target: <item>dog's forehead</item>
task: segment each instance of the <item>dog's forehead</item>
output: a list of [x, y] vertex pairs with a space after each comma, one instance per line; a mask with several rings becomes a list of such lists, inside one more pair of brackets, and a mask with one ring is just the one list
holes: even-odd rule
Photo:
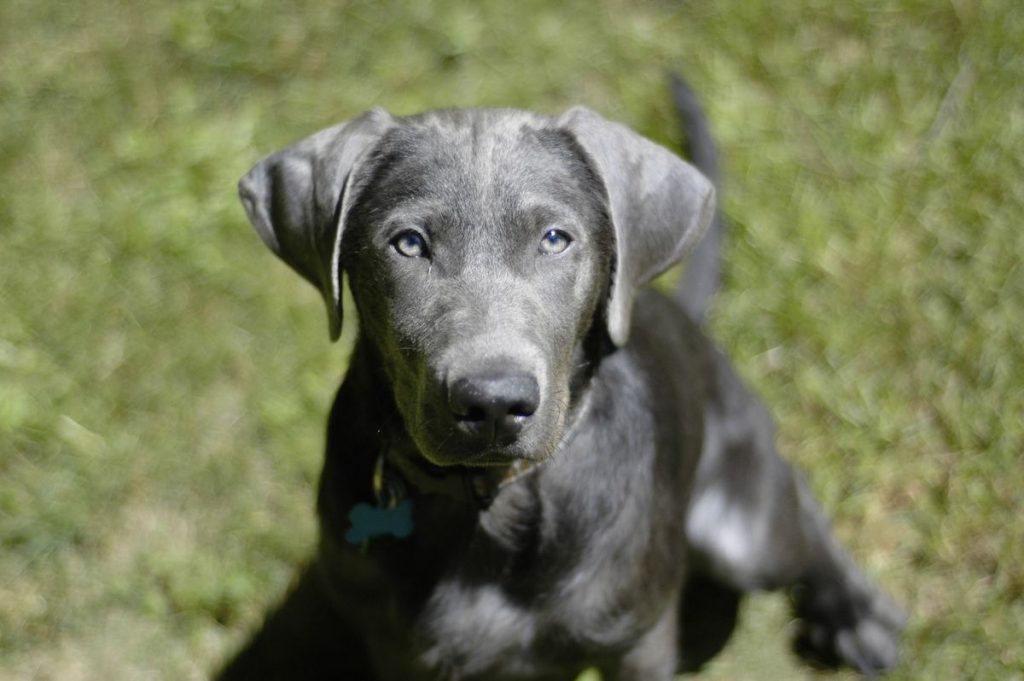
[[430, 112], [401, 120], [400, 125], [386, 135], [377, 149], [379, 189], [384, 189], [396, 204], [404, 198], [432, 198], [464, 206], [479, 204], [502, 205], [547, 202], [570, 205], [579, 201], [573, 197], [592, 189], [593, 178], [569, 134], [557, 126], [552, 118], [530, 112], [507, 109], [458, 109]]
[[406, 132], [410, 152], [439, 155], [479, 166], [487, 163], [504, 164], [515, 158], [527, 162], [535, 153], [542, 153], [545, 146], [554, 146], [553, 136], [558, 134], [554, 120], [541, 114], [511, 109], [451, 109], [428, 112], [403, 119], [398, 130]]

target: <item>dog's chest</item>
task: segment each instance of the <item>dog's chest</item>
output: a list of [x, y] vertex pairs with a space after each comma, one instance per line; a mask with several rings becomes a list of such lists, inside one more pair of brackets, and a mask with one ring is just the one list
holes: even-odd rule
[[631, 646], [651, 624], [653, 616], [665, 602], [665, 592], [655, 597], [650, 580], [658, 578], [643, 569], [644, 548], [636, 537], [644, 534], [643, 528], [619, 526], [614, 517], [578, 533], [574, 517], [549, 517], [524, 494], [500, 500], [508, 505], [494, 509], [498, 518], [484, 514], [463, 556], [437, 581], [414, 620], [415, 664], [428, 678], [476, 679], [571, 677], [590, 662], [618, 655]]
[[542, 624], [534, 605], [516, 603], [497, 585], [468, 585], [456, 579], [439, 584], [422, 614], [416, 621], [417, 658], [414, 663], [430, 675], [454, 679], [482, 677], [495, 678], [498, 673], [514, 676], [536, 676], [542, 658], [536, 654], [538, 635]]
[[567, 586], [557, 589], [557, 595], [540, 593], [526, 594], [509, 593], [501, 583], [470, 584], [460, 578], [439, 582], [415, 624], [416, 659], [412, 663], [429, 678], [463, 679], [546, 678], [553, 676], [572, 677], [590, 661], [614, 655], [628, 647], [642, 631], [634, 612], [614, 612], [593, 601], [593, 590]]

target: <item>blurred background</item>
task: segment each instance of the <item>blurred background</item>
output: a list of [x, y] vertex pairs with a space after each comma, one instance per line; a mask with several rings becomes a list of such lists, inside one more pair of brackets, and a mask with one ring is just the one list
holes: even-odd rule
[[[235, 182], [260, 156], [375, 105], [403, 114], [452, 105], [508, 105], [553, 113], [583, 103], [677, 150], [681, 141], [665, 85], [666, 68], [681, 71], [704, 99], [724, 161], [724, 208], [730, 220], [726, 281], [713, 313], [713, 332], [773, 408], [786, 455], [803, 468], [853, 554], [911, 613], [904, 660], [893, 679], [1024, 679], [1024, 343], [1024, 6], [1017, 0], [884, 0], [767, 2], [357, 0], [350, 1], [180, 0], [176, 2], [7, 0], [0, 4], [0, 679], [202, 679], [235, 648], [284, 590], [315, 541], [314, 499], [326, 415], [347, 360], [353, 316], [339, 345], [330, 346], [320, 296], [264, 248], [237, 205]], [[749, 598], [741, 629], [704, 679], [813, 678], [787, 652], [792, 628], [784, 597]]]

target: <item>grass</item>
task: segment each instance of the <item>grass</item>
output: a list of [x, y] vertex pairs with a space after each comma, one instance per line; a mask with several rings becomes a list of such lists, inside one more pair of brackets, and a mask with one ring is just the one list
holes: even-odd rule
[[[1024, 345], [1024, 183], [1024, 10], [1015, 0], [693, 3], [645, 1], [495, 2], [184, 0], [174, 3], [85, 0], [75, 3], [8, 1], [0, 5], [0, 568], [0, 679], [201, 679], [239, 642], [283, 589], [315, 540], [313, 502], [326, 411], [346, 362], [346, 345], [329, 347], [319, 296], [264, 250], [236, 203], [234, 181], [259, 157], [319, 128], [380, 104], [399, 114], [451, 105], [512, 105], [554, 112], [582, 102], [673, 146], [680, 142], [663, 82], [664, 68], [680, 69], [703, 96], [722, 146], [727, 184], [723, 202], [732, 222], [726, 284], [713, 316], [715, 333], [774, 409], [787, 455], [803, 467], [853, 553], [912, 613], [904, 662], [892, 679], [1024, 679], [1024, 512]], [[778, 596], [753, 598], [740, 633], [705, 678], [813, 678], [787, 654], [789, 618]]]

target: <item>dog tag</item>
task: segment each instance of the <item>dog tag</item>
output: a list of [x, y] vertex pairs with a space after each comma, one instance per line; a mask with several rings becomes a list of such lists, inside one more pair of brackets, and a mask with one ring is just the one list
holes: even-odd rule
[[413, 520], [413, 503], [412, 499], [406, 499], [392, 508], [382, 508], [363, 503], [359, 503], [352, 507], [349, 513], [349, 520], [350, 526], [345, 535], [345, 540], [351, 544], [358, 545], [372, 538], [383, 536], [393, 536], [400, 539], [407, 537], [412, 533], [414, 525]]

